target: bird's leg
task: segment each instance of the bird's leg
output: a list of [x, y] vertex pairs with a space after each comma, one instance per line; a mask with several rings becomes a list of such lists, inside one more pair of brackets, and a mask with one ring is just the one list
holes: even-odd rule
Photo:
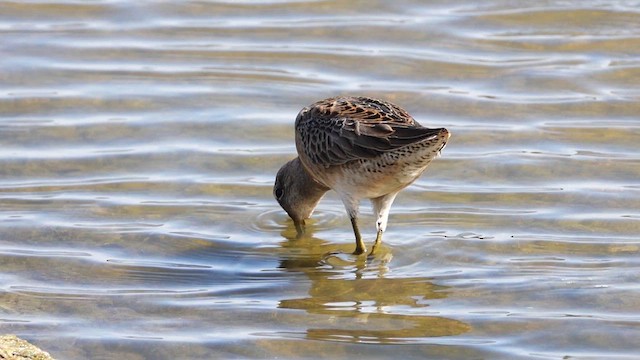
[[356, 248], [354, 252], [352, 253], [355, 255], [360, 255], [366, 252], [366, 247], [361, 237], [357, 222], [357, 217], [353, 216], [352, 218], [351, 216], [351, 222], [353, 229], [355, 237], [356, 244]]
[[375, 253], [377, 248], [381, 243], [382, 239], [383, 230], [379, 229], [377, 231], [377, 235], [375, 241], [375, 242], [369, 255], [370, 256], [374, 256]]
[[356, 247], [353, 253], [355, 255], [360, 255], [366, 252], [366, 247], [362, 239], [357, 222], [358, 211], [359, 205], [359, 199], [353, 198], [349, 194], [341, 193], [341, 199], [350, 218], [355, 237]]
[[377, 219], [376, 223], [377, 233], [376, 239], [369, 256], [373, 256], [377, 248], [382, 242], [382, 236], [386, 228], [389, 214], [391, 206], [398, 192], [385, 195], [378, 198], [372, 199], [374, 210], [377, 215]]

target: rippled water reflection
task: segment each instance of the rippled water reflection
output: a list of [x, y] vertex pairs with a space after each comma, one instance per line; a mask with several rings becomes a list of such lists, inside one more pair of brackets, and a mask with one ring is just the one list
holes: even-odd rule
[[[373, 358], [636, 358], [639, 332], [640, 168], [638, 141], [640, 134], [640, 14], [635, 1], [428, 1], [246, 1], [82, 2], [62, 1], [0, 1], [0, 245], [0, 333], [16, 333], [64, 359], [344, 358], [362, 356]], [[333, 194], [322, 200], [306, 237], [295, 239], [295, 229], [270, 194], [275, 171], [295, 153], [292, 124], [300, 107], [335, 94], [359, 94], [383, 98], [401, 105], [425, 125], [447, 127], [453, 134], [449, 145], [421, 179], [397, 198], [380, 256], [370, 262], [344, 254], [353, 248], [351, 229], [340, 202]], [[364, 209], [362, 229], [370, 245], [375, 233], [370, 210]]]

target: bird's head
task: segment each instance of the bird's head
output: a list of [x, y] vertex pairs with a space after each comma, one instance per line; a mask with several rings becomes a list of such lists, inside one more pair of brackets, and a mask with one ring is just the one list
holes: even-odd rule
[[304, 168], [299, 158], [295, 158], [282, 166], [278, 171], [273, 189], [273, 195], [281, 206], [287, 213], [293, 221], [299, 234], [303, 232], [305, 219], [309, 218], [322, 197], [328, 189], [313, 179]]

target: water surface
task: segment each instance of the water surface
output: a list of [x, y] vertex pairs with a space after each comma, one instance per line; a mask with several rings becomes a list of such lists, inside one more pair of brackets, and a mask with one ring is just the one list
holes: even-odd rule
[[[634, 359], [640, 342], [640, 160], [638, 149], [640, 134], [640, 12], [636, 1], [299, 1], [150, 1], [0, 1], [0, 220], [0, 333], [14, 333], [39, 345], [59, 359], [374, 358]], [[443, 154], [417, 182], [397, 197], [380, 255], [367, 263], [346, 255], [354, 246], [350, 225], [339, 199], [332, 193], [321, 202], [304, 238], [296, 239], [293, 225], [270, 195], [276, 169], [295, 155], [292, 124], [299, 109], [313, 101], [340, 94], [374, 96], [400, 104], [424, 125], [449, 128], [453, 135]], [[361, 227], [369, 246], [376, 235], [370, 207], [364, 206]]]

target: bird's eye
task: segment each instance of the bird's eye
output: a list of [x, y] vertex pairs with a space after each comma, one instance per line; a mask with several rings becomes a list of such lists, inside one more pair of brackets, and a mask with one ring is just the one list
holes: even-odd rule
[[277, 188], [274, 193], [277, 199], [283, 198], [282, 197], [284, 194], [284, 190], [281, 188]]

